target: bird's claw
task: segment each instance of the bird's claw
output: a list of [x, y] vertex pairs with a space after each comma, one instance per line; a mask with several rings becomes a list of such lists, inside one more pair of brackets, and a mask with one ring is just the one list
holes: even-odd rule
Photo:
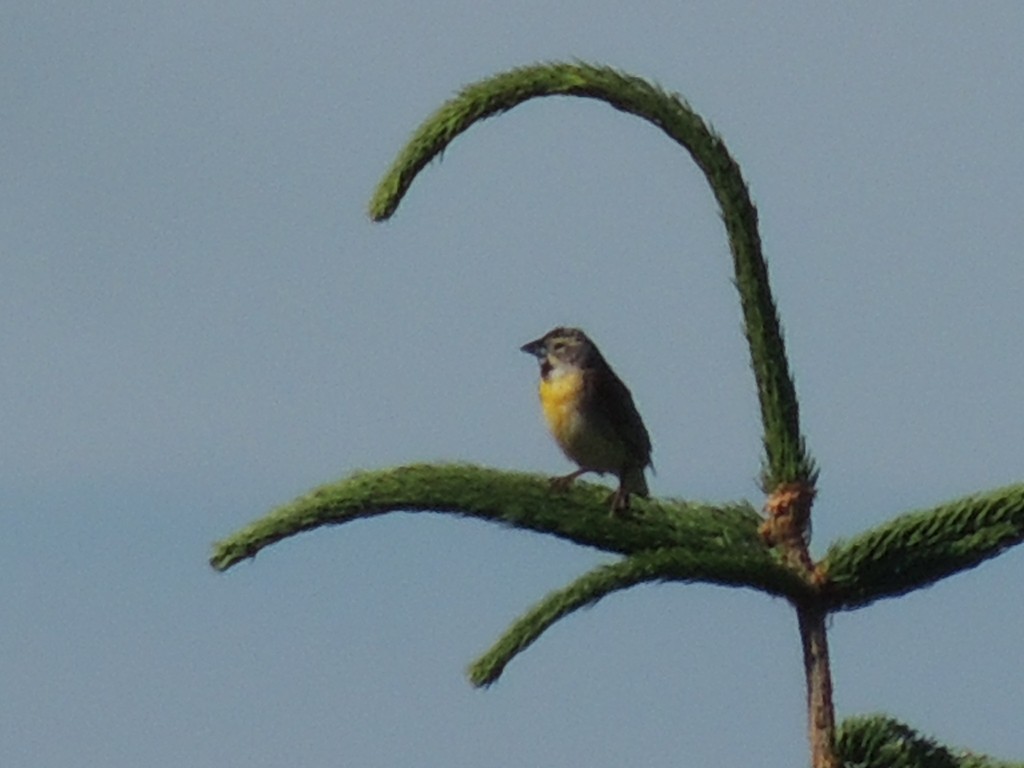
[[618, 489], [609, 496], [611, 516], [617, 518], [626, 517], [630, 510], [630, 493], [620, 486]]

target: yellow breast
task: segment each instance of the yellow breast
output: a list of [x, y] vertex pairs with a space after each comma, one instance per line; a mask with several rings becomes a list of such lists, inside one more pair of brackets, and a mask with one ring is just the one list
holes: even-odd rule
[[543, 412], [550, 430], [558, 443], [564, 447], [573, 441], [574, 436], [580, 426], [580, 418], [578, 408], [583, 388], [583, 377], [581, 372], [577, 370], [540, 380], [539, 391]]
[[600, 428], [591, 417], [586, 415], [581, 409], [584, 391], [584, 377], [579, 369], [563, 369], [551, 372], [546, 378], [542, 378], [539, 389], [543, 412], [551, 433], [566, 456], [587, 470], [601, 472], [618, 472], [629, 462], [628, 449], [623, 442]]

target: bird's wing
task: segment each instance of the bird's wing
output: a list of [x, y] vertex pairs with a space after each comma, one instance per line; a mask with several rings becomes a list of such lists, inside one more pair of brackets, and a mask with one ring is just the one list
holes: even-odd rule
[[636, 456], [642, 468], [651, 464], [651, 444], [649, 435], [640, 415], [636, 408], [630, 390], [610, 368], [602, 375], [592, 375], [587, 377], [585, 398], [588, 411], [598, 424], [625, 443], [631, 456]]

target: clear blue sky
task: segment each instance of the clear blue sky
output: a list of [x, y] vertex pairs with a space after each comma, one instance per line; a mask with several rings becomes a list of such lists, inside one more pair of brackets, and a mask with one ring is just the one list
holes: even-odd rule
[[[1024, 5], [749, 3], [498, 3], [6, 2], [0, 13], [0, 393], [0, 691], [0, 766], [242, 766], [653, 766], [758, 764], [778, 768], [807, 764], [799, 642], [791, 610], [757, 593], [678, 584], [623, 592], [553, 628], [487, 692], [470, 688], [463, 667], [536, 599], [608, 557], [534, 535], [431, 515], [396, 515], [290, 539], [223, 576], [206, 567], [210, 543], [309, 488], [359, 469], [441, 458], [558, 474], [570, 469], [540, 425], [533, 364], [517, 347], [559, 323], [586, 327], [631, 387], [655, 441], [655, 494], [758, 503], [759, 423], [722, 228], [706, 185], [688, 158], [651, 127], [596, 103], [547, 99], [474, 128], [420, 177], [393, 222], [374, 226], [364, 212], [372, 188], [415, 125], [461, 85], [520, 63], [576, 57], [613, 65], [680, 91], [722, 134], [744, 170], [756, 201], [810, 445], [822, 468], [814, 551], [899, 513], [1022, 479], [1024, 235]], [[839, 716], [884, 710], [950, 743], [1022, 760], [1024, 552], [1015, 551], [944, 584], [833, 620], [832, 649]]]

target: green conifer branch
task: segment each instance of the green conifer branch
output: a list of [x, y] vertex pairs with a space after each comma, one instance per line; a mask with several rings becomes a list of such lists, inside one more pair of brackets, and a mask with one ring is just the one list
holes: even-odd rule
[[739, 292], [764, 425], [765, 462], [762, 471], [762, 482], [768, 492], [787, 482], [813, 486], [817, 471], [800, 432], [798, 404], [785, 353], [782, 333], [770, 287], [757, 226], [757, 214], [739, 169], [721, 140], [678, 94], [671, 94], [643, 80], [605, 67], [577, 62], [541, 64], [511, 70], [468, 86], [428, 118], [412, 136], [378, 186], [369, 205], [372, 218], [379, 221], [390, 217], [420, 170], [474, 123], [508, 110], [532, 98], [558, 95], [594, 98], [653, 123], [688, 151], [705, 175], [720, 206], [734, 260], [735, 282]]
[[281, 506], [215, 546], [214, 566], [222, 570], [287, 536], [327, 524], [337, 524], [398, 510], [448, 512], [556, 534], [583, 544], [623, 552], [646, 549], [657, 544], [685, 539], [730, 541], [735, 538], [749, 545], [754, 545], [753, 527], [758, 516], [748, 505], [740, 504], [722, 508], [637, 501], [634, 517], [623, 519], [608, 515], [607, 487], [579, 482], [565, 492], [554, 492], [544, 476], [459, 464], [415, 464], [384, 470], [358, 472], [336, 483], [324, 485], [286, 505]]
[[635, 554], [615, 563], [603, 565], [588, 572], [564, 588], [551, 592], [509, 627], [495, 644], [469, 666], [468, 672], [471, 682], [476, 686], [487, 686], [497, 681], [506, 666], [513, 658], [532, 644], [541, 634], [558, 620], [575, 611], [592, 605], [608, 594], [646, 582], [664, 580], [665, 567], [676, 552], [663, 550]]
[[929, 510], [905, 514], [849, 541], [833, 543], [820, 566], [827, 579], [827, 595], [833, 610], [848, 610], [860, 607], [882, 598], [904, 594], [957, 572], [974, 567], [1024, 540], [1024, 483], [960, 499]]
[[836, 750], [842, 765], [859, 768], [1024, 768], [1024, 763], [1005, 762], [964, 750], [951, 750], [920, 734], [901, 722], [883, 715], [873, 715], [849, 718], [838, 728]]
[[746, 503], [716, 506], [673, 500], [634, 500], [629, 516], [621, 517], [608, 514], [608, 487], [580, 482], [565, 491], [553, 491], [548, 477], [459, 464], [420, 464], [356, 474], [336, 483], [326, 485], [274, 510], [215, 545], [210, 565], [222, 571], [287, 537], [325, 525], [334, 525], [395, 511], [444, 512], [550, 534], [581, 544], [628, 556], [621, 561], [595, 569], [563, 589], [549, 595], [510, 628], [495, 646], [471, 666], [470, 675], [475, 685], [492, 684], [512, 658], [535, 641], [546, 628], [566, 614], [593, 603], [608, 593], [647, 581], [695, 581], [753, 588], [797, 602], [809, 600], [813, 590], [765, 545], [757, 530], [762, 518]]
[[777, 595], [785, 595], [805, 588], [787, 569], [781, 569], [772, 561], [759, 556], [755, 551], [745, 552], [740, 548], [712, 551], [695, 544], [633, 554], [617, 562], [600, 566], [588, 572], [564, 588], [551, 592], [512, 624], [495, 644], [469, 666], [470, 681], [477, 686], [487, 686], [496, 681], [510, 661], [534, 642], [546, 630], [558, 620], [575, 611], [592, 605], [607, 595], [642, 583], [672, 581], [692, 582], [697, 581], [730, 586], [754, 586]]
[[795, 601], [808, 599], [809, 586], [778, 561], [777, 555], [765, 546], [756, 531], [760, 517], [748, 504], [710, 505], [672, 500], [634, 500], [629, 517], [611, 516], [608, 510], [608, 487], [580, 482], [564, 492], [552, 490], [548, 477], [459, 464], [418, 464], [384, 470], [357, 473], [343, 480], [320, 487], [290, 503], [281, 506], [214, 545], [211, 566], [222, 571], [258, 553], [263, 548], [298, 533], [326, 525], [335, 525], [395, 511], [443, 512], [549, 534], [617, 554], [629, 555], [673, 547], [676, 552], [665, 577], [747, 586]]

